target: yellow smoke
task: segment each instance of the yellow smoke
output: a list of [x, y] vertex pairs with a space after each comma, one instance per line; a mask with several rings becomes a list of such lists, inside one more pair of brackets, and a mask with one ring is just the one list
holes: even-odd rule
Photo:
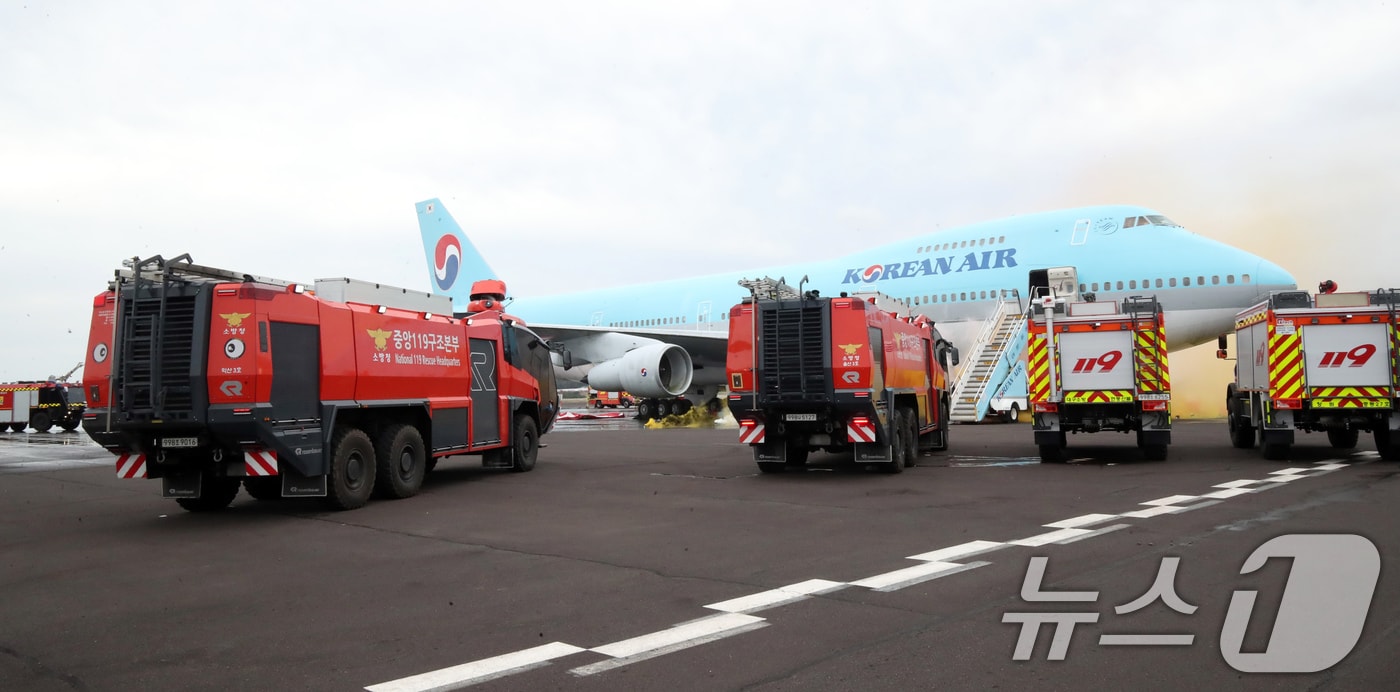
[[684, 428], [716, 428], [737, 427], [727, 407], [727, 400], [720, 398], [721, 407], [717, 413], [711, 414], [704, 405], [695, 406], [685, 413], [680, 415], [673, 414], [662, 419], [654, 419], [646, 422], [645, 427], [649, 429]]

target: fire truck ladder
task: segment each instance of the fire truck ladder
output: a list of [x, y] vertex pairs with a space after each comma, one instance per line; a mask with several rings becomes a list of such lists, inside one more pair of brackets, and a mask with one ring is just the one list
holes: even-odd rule
[[1020, 361], [1026, 347], [1027, 320], [1023, 316], [1018, 294], [1013, 293], [1003, 295], [992, 318], [985, 323], [958, 378], [954, 389], [950, 419], [957, 422], [978, 422], [986, 415], [992, 395], [1013, 370], [1013, 366]]
[[[1156, 343], [1160, 325], [1160, 306], [1155, 297], [1132, 296], [1125, 299], [1122, 304], [1123, 310], [1131, 316], [1134, 343], [1133, 350], [1135, 363], [1134, 372], [1135, 384], [1139, 392], [1164, 393], [1170, 388], [1162, 369], [1166, 362], [1159, 362], [1159, 358], [1165, 357], [1165, 344]], [[1143, 348], [1142, 341], [1144, 333], [1148, 334], [1152, 348]]]

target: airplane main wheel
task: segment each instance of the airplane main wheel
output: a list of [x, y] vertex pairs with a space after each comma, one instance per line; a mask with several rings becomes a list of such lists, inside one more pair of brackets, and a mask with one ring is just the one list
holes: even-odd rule
[[650, 420], [654, 416], [655, 408], [653, 401], [649, 399], [640, 401], [637, 405], [637, 419], [644, 421]]
[[656, 404], [656, 419], [662, 419], [672, 414], [672, 410], [670, 402], [664, 401], [658, 401]]

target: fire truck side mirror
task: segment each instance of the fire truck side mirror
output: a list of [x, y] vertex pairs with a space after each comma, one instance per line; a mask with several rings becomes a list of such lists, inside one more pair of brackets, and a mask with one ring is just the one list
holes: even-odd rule
[[1217, 347], [1216, 358], [1223, 360], [1228, 358], [1227, 339], [1226, 335], [1219, 335], [1217, 342]]
[[951, 364], [955, 366], [959, 364], [960, 360], [960, 355], [959, 351], [956, 347], [952, 347], [950, 353]]

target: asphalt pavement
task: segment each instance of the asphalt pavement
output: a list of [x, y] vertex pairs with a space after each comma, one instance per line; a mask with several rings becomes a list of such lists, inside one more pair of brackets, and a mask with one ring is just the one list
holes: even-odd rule
[[631, 690], [1189, 689], [1360, 690], [1392, 688], [1400, 677], [1400, 576], [1400, 532], [1392, 516], [1400, 501], [1400, 464], [1379, 461], [1366, 437], [1355, 450], [1333, 450], [1322, 436], [1301, 436], [1289, 462], [1264, 461], [1258, 451], [1233, 449], [1221, 421], [1178, 421], [1167, 462], [1144, 462], [1127, 435], [1072, 436], [1068, 465], [1039, 464], [1028, 425], [958, 426], [948, 452], [928, 455], [902, 474], [884, 474], [818, 453], [804, 470], [761, 475], [734, 428], [651, 429], [626, 421], [575, 421], [544, 437], [537, 468], [526, 474], [482, 470], [474, 456], [443, 460], [416, 497], [332, 513], [313, 500], [259, 502], [243, 494], [224, 512], [191, 515], [160, 496], [158, 481], [116, 479], [112, 456], [77, 433], [0, 434], [0, 690]]

